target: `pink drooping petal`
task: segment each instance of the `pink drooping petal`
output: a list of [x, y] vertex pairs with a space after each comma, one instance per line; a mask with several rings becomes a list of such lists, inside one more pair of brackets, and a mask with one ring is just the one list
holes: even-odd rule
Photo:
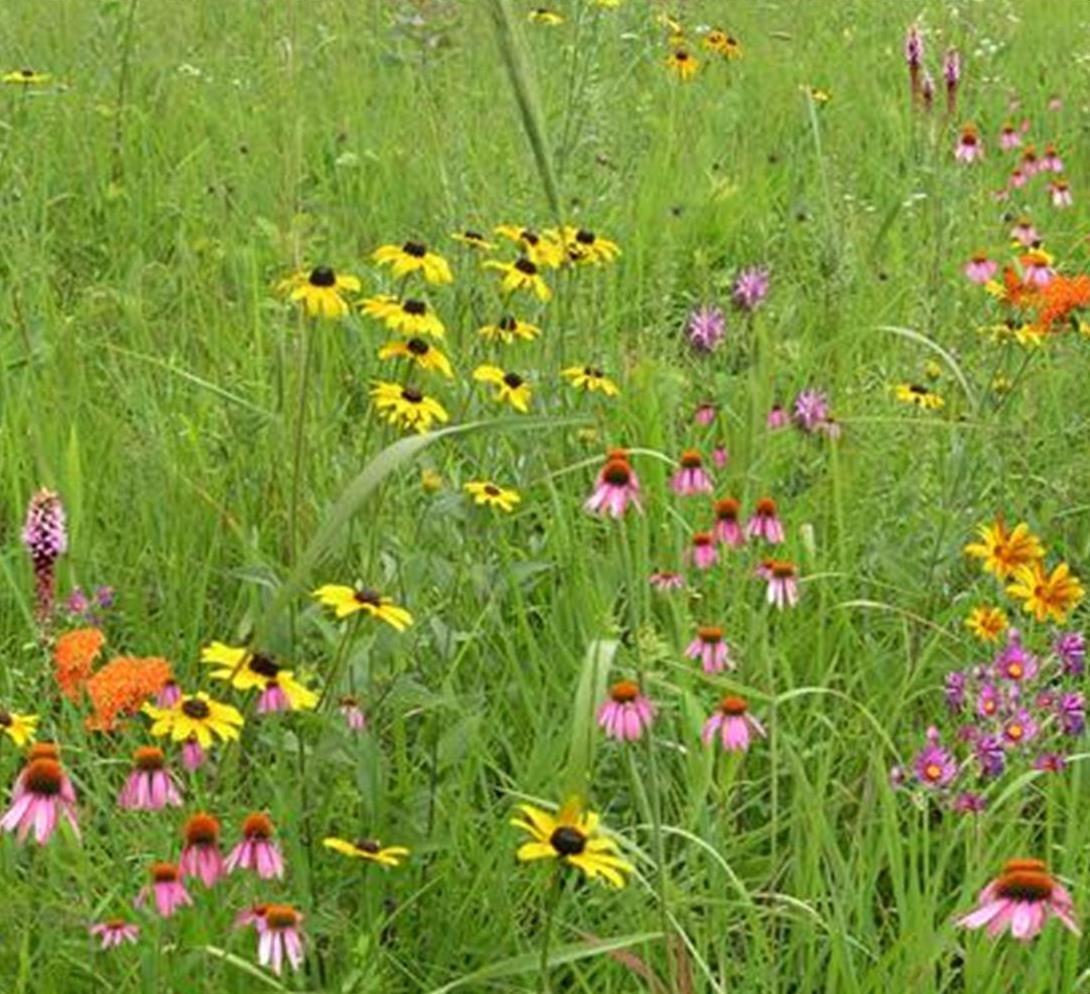
[[701, 738], [705, 746], [710, 745], [713, 740], [716, 733], [723, 721], [723, 715], [718, 711], [707, 719], [703, 727]]
[[1010, 900], [1001, 898], [983, 903], [971, 912], [958, 919], [957, 924], [970, 929], [982, 927], [990, 922], [1008, 906]]

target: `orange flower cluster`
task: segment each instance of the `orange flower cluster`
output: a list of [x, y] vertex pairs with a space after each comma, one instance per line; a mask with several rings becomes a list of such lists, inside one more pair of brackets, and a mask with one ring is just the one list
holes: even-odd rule
[[96, 731], [112, 731], [118, 719], [136, 713], [147, 699], [158, 692], [173, 677], [171, 664], [164, 658], [114, 657], [87, 681], [86, 688], [93, 707], [93, 713], [86, 721], [88, 729]]
[[101, 631], [94, 627], [86, 627], [66, 632], [57, 639], [53, 652], [55, 679], [63, 695], [74, 703], [78, 701], [91, 675], [93, 665], [105, 641], [105, 637]]
[[1071, 277], [1056, 275], [1039, 291], [1036, 303], [1038, 325], [1044, 330], [1051, 331], [1055, 325], [1061, 325], [1069, 320], [1074, 312], [1090, 307], [1090, 276], [1082, 275]]

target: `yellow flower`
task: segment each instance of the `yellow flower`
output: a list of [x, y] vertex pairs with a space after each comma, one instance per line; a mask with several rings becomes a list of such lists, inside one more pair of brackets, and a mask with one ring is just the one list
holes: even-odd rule
[[1006, 588], [1007, 594], [1023, 602], [1023, 611], [1032, 614], [1039, 623], [1051, 617], [1058, 623], [1063, 623], [1071, 611], [1084, 597], [1085, 591], [1079, 579], [1071, 573], [1067, 563], [1061, 562], [1049, 575], [1041, 562], [1037, 561], [1029, 565], [1019, 566], [1014, 573], [1014, 582]]
[[513, 263], [506, 263], [495, 261], [486, 261], [483, 268], [494, 269], [502, 274], [502, 290], [506, 293], [512, 293], [518, 290], [530, 290], [542, 301], [548, 301], [552, 294], [550, 289], [540, 274], [539, 268], [528, 257], [521, 257]]
[[966, 627], [980, 640], [986, 642], [996, 642], [1007, 629], [1009, 623], [1005, 612], [998, 608], [989, 606], [981, 606], [973, 609], [965, 621]]
[[512, 372], [506, 372], [498, 367], [486, 364], [475, 368], [473, 375], [474, 379], [480, 382], [493, 384], [498, 388], [495, 398], [498, 402], [506, 402], [522, 413], [528, 412], [531, 395], [531, 389], [521, 376]]
[[533, 229], [516, 225], [505, 224], [495, 227], [495, 233], [517, 244], [523, 255], [540, 268], [559, 268], [565, 260], [564, 247], [554, 233], [545, 232], [539, 233]]
[[614, 242], [600, 236], [588, 229], [566, 226], [561, 229], [560, 238], [570, 261], [598, 264], [613, 262], [620, 254], [620, 247]]
[[945, 405], [945, 401], [940, 395], [931, 391], [926, 387], [916, 384], [907, 384], [903, 383], [896, 386], [895, 395], [899, 401], [928, 410], [941, 410]]
[[741, 44], [732, 36], [721, 30], [713, 29], [704, 36], [704, 43], [707, 48], [729, 60], [741, 58], [743, 53]]
[[573, 387], [591, 392], [599, 391], [609, 398], [619, 395], [619, 389], [613, 380], [606, 376], [600, 369], [591, 366], [577, 367], [568, 368], [561, 371], [561, 375], [569, 381]]
[[517, 339], [531, 341], [540, 334], [540, 327], [524, 322], [509, 315], [503, 317], [496, 323], [483, 326], [478, 330], [479, 335], [487, 341], [500, 341], [505, 344], [510, 344]]
[[176, 704], [169, 708], [162, 709], [146, 703], [142, 710], [152, 719], [151, 734], [156, 737], [169, 736], [175, 743], [194, 738], [202, 748], [207, 749], [217, 737], [223, 740], [238, 740], [244, 720], [239, 711], [233, 707], [213, 700], [204, 691], [189, 695], [183, 695]]
[[541, 7], [533, 9], [529, 12], [528, 19], [532, 22], [554, 26], [562, 24], [564, 20], [563, 16], [557, 12], [548, 8]]
[[991, 385], [992, 390], [998, 394], [1004, 394], [1010, 391], [1013, 386], [1013, 382], [1010, 377], [1002, 373], [997, 373], [993, 378]]
[[318, 697], [294, 678], [292, 671], [284, 669], [270, 656], [240, 647], [231, 647], [217, 640], [201, 650], [201, 660], [218, 668], [210, 674], [212, 679], [227, 681], [238, 690], [258, 689], [264, 691], [274, 686], [280, 688], [293, 710], [312, 709], [318, 704]]
[[413, 622], [412, 615], [406, 609], [395, 604], [391, 598], [368, 589], [343, 585], [327, 584], [317, 589], [313, 595], [321, 604], [333, 608], [337, 619], [341, 619], [362, 611], [371, 617], [384, 622], [400, 632], [405, 631]]
[[1048, 336], [1048, 332], [1042, 327], [1034, 323], [1025, 322], [1015, 328], [1013, 332], [1015, 339], [1019, 345], [1029, 348], [1041, 347]]
[[600, 833], [599, 816], [592, 812], [584, 812], [576, 801], [570, 801], [555, 815], [528, 804], [521, 804], [517, 806], [523, 817], [512, 818], [511, 824], [529, 833], [532, 839], [519, 847], [516, 854], [519, 861], [531, 861], [543, 859], [557, 859], [580, 870], [590, 879], [601, 878], [618, 889], [626, 884], [624, 874], [633, 872], [633, 865], [616, 855], [617, 845], [612, 839]]
[[982, 569], [993, 574], [1000, 580], [1008, 579], [1018, 568], [1040, 561], [1044, 554], [1044, 550], [1039, 540], [1030, 530], [1027, 524], [1019, 523], [1012, 532], [1008, 532], [1002, 520], [998, 519], [992, 525], [979, 525], [977, 530], [982, 540], [966, 545], [964, 550], [968, 555], [984, 560]]
[[698, 59], [685, 47], [676, 47], [665, 60], [666, 67], [672, 71], [683, 81], [689, 80], [697, 73], [700, 64]]
[[620, 6], [621, 0], [596, 0], [598, 6], [607, 9], [615, 9]]
[[454, 280], [448, 263], [439, 255], [430, 251], [424, 243], [409, 241], [400, 246], [389, 244], [381, 246], [372, 254], [372, 259], [380, 265], [390, 265], [394, 277], [398, 279], [419, 271], [427, 282], [435, 284], [447, 284]]
[[466, 246], [477, 250], [486, 252], [494, 249], [494, 244], [488, 241], [483, 234], [474, 230], [468, 229], [463, 231], [454, 233], [451, 236], [454, 240]]
[[924, 372], [928, 379], [934, 380], [941, 379], [943, 372], [943, 367], [939, 362], [933, 359], [928, 359], [924, 365]]
[[407, 358], [424, 370], [436, 371], [448, 378], [454, 377], [451, 365], [445, 354], [422, 339], [413, 337], [407, 340], [390, 342], [380, 348], [378, 355], [380, 359]]
[[428, 335], [441, 339], [446, 335], [444, 326], [425, 301], [413, 299], [400, 299], [392, 295], [380, 294], [364, 300], [360, 306], [364, 314], [383, 321], [385, 325], [394, 331], [406, 335]]
[[7, 735], [16, 746], [21, 747], [34, 740], [39, 720], [37, 715], [22, 715], [0, 708], [0, 732]]
[[387, 868], [399, 866], [402, 859], [409, 855], [409, 849], [399, 846], [383, 847], [379, 840], [365, 839], [354, 842], [335, 837], [323, 838], [323, 845], [334, 851], [350, 857], [364, 860]]
[[340, 318], [348, 313], [348, 305], [342, 293], [359, 293], [361, 286], [360, 281], [354, 276], [338, 274], [329, 266], [318, 266], [309, 271], [300, 271], [277, 284], [279, 292], [288, 294], [290, 300], [302, 304], [309, 317]]
[[45, 85], [52, 79], [51, 74], [40, 73], [24, 68], [24, 69], [8, 72], [0, 76], [0, 83], [25, 86]]
[[510, 513], [521, 500], [521, 496], [515, 490], [502, 488], [489, 481], [476, 481], [465, 483], [464, 488], [473, 497], [476, 504], [500, 508], [502, 510]]
[[389, 422], [422, 433], [428, 431], [435, 421], [443, 423], [449, 421], [449, 415], [439, 402], [425, 395], [415, 388], [385, 381], [377, 381], [369, 392], [380, 415]]
[[829, 103], [832, 98], [832, 94], [830, 90], [811, 85], [802, 87], [816, 106], [821, 107]]
[[425, 468], [421, 470], [421, 487], [427, 492], [435, 492], [441, 489], [443, 485], [443, 479], [441, 475], [433, 469]]

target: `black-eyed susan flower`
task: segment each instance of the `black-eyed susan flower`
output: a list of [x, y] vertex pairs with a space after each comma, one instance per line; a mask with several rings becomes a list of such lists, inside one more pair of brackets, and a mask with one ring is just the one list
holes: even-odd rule
[[435, 284], [447, 284], [453, 282], [453, 276], [449, 265], [443, 257], [429, 250], [425, 243], [414, 241], [408, 241], [400, 246], [389, 244], [381, 246], [372, 253], [372, 259], [380, 265], [389, 265], [394, 277], [399, 279], [415, 272], [421, 273], [427, 282]]
[[324, 318], [339, 318], [347, 315], [349, 307], [342, 294], [359, 292], [362, 286], [355, 276], [339, 274], [330, 267], [322, 265], [307, 271], [301, 271], [280, 282], [278, 289], [289, 296], [291, 301], [301, 304], [308, 316]]
[[986, 642], [997, 642], [1003, 633], [1007, 630], [1009, 624], [1006, 614], [1002, 609], [992, 606], [979, 606], [972, 609], [965, 621], [965, 626], [980, 640]]
[[375, 839], [363, 839], [353, 842], [337, 837], [328, 837], [323, 839], [323, 845], [331, 850], [352, 858], [360, 859], [387, 868], [400, 866], [401, 861], [411, 852], [404, 846], [383, 846], [381, 842]]
[[678, 78], [684, 81], [690, 80], [699, 71], [700, 61], [686, 47], [675, 47], [666, 58], [664, 63], [669, 70], [676, 74]]
[[373, 618], [384, 622], [398, 631], [405, 631], [414, 621], [409, 611], [395, 603], [392, 598], [366, 588], [332, 584], [326, 584], [314, 591], [313, 596], [323, 605], [334, 609], [336, 618], [340, 619], [362, 612]]
[[490, 481], [473, 481], [464, 484], [464, 490], [472, 496], [476, 505], [495, 507], [510, 513], [521, 500], [521, 496], [515, 490], [501, 487]]
[[895, 389], [895, 397], [900, 402], [913, 405], [926, 410], [940, 410], [945, 406], [945, 402], [941, 395], [930, 390], [923, 385], [903, 383], [897, 385]]
[[258, 713], [288, 710], [313, 709], [318, 704], [318, 696], [295, 679], [292, 671], [284, 668], [271, 656], [241, 647], [231, 647], [217, 640], [201, 650], [201, 661], [216, 667], [210, 675], [212, 679], [227, 681], [237, 690], [257, 689], [262, 691], [257, 707]]
[[214, 700], [204, 692], [193, 694], [184, 694], [172, 708], [159, 708], [146, 703], [142, 711], [152, 719], [151, 734], [156, 737], [170, 736], [172, 741], [179, 742], [194, 739], [202, 749], [208, 748], [216, 738], [223, 740], [234, 740], [239, 738], [239, 730], [245, 721], [237, 708]]
[[605, 238], [586, 228], [566, 226], [560, 230], [560, 238], [570, 261], [594, 264], [611, 263], [620, 255], [620, 249], [616, 242]]
[[494, 229], [497, 234], [516, 244], [523, 255], [540, 268], [559, 268], [565, 260], [564, 246], [554, 232], [539, 232], [531, 228], [508, 224], [498, 226]]
[[617, 846], [613, 839], [601, 833], [599, 815], [584, 810], [576, 800], [569, 800], [556, 815], [529, 804], [517, 805], [522, 817], [512, 818], [511, 824], [529, 833], [532, 840], [522, 844], [515, 853], [520, 861], [534, 861], [544, 859], [556, 859], [581, 871], [590, 879], [600, 878], [618, 889], [626, 884], [625, 874], [633, 872], [632, 865], [616, 854]]
[[976, 527], [981, 540], [966, 545], [964, 550], [967, 555], [983, 560], [983, 569], [1002, 581], [1009, 578], [1021, 567], [1034, 564], [1044, 557], [1044, 549], [1039, 538], [1032, 533], [1028, 525], [1022, 521], [1010, 532], [1001, 518], [997, 518], [992, 524], [983, 524]]
[[511, 344], [517, 339], [527, 341], [533, 341], [540, 333], [540, 328], [530, 323], [522, 321], [510, 315], [506, 315], [493, 324], [483, 325], [478, 331], [479, 335], [487, 341], [499, 341], [505, 344]]
[[18, 747], [23, 747], [34, 740], [39, 719], [38, 716], [29, 714], [24, 715], [9, 711], [0, 706], [0, 733], [5, 734]]
[[359, 307], [364, 314], [382, 321], [393, 331], [409, 336], [428, 335], [438, 338], [445, 337], [445, 327], [437, 316], [425, 301], [411, 298], [403, 299], [388, 294], [381, 294], [365, 299]]
[[493, 243], [489, 242], [483, 234], [475, 230], [470, 229], [466, 229], [462, 231], [453, 233], [451, 237], [461, 244], [473, 249], [484, 252], [492, 251], [495, 247]]
[[50, 74], [37, 72], [28, 68], [8, 72], [0, 76], [0, 83], [27, 87], [44, 85], [50, 82], [52, 78]]
[[604, 374], [601, 369], [589, 365], [583, 366], [570, 367], [561, 371], [561, 375], [574, 387], [589, 392], [600, 392], [609, 397], [616, 397], [619, 393], [619, 389], [614, 381]]
[[447, 357], [438, 349], [423, 339], [416, 337], [403, 341], [392, 341], [381, 347], [378, 353], [379, 359], [407, 358], [422, 369], [437, 372], [448, 378], [453, 378], [453, 370]]
[[1085, 596], [1085, 590], [1078, 577], [1072, 574], [1067, 563], [1061, 562], [1049, 573], [1039, 560], [1031, 564], [1019, 566], [1014, 572], [1013, 583], [1007, 586], [1006, 591], [1008, 595], [1022, 602], [1023, 610], [1033, 615], [1039, 623], [1050, 617], [1062, 624], [1074, 608]]
[[718, 29], [712, 29], [704, 36], [703, 40], [705, 47], [729, 60], [740, 59], [743, 54], [742, 46], [737, 39], [725, 31]]
[[543, 7], [539, 7], [531, 10], [528, 15], [528, 20], [532, 22], [552, 26], [556, 26], [564, 23], [564, 17], [558, 12], [549, 8]]
[[435, 422], [446, 423], [449, 419], [449, 414], [438, 401], [425, 395], [417, 388], [386, 381], [377, 381], [371, 389], [370, 394], [377, 410], [388, 422], [422, 433], [429, 430]]
[[528, 412], [531, 396], [531, 387], [518, 373], [507, 372], [493, 365], [483, 364], [474, 370], [473, 376], [476, 381], [494, 385], [497, 389], [495, 396], [496, 402], [507, 403], [522, 413]]
[[540, 268], [524, 255], [511, 264], [492, 260], [483, 263], [483, 267], [498, 271], [502, 277], [501, 286], [504, 293], [511, 293], [520, 290], [532, 291], [541, 301], [548, 301], [552, 295], [551, 289], [540, 274]]

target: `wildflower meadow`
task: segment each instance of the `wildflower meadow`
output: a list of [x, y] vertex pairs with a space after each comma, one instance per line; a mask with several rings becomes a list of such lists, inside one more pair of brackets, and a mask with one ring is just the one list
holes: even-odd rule
[[339, 994], [729, 994], [1009, 994], [1090, 991], [1090, 776], [1086, 771], [1086, 579], [1090, 569], [1090, 226], [1087, 222], [1090, 7], [1076, 2], [736, 3], [701, 0], [189, 0], [11, 0], [0, 7], [0, 983], [2, 994], [332, 992]]

